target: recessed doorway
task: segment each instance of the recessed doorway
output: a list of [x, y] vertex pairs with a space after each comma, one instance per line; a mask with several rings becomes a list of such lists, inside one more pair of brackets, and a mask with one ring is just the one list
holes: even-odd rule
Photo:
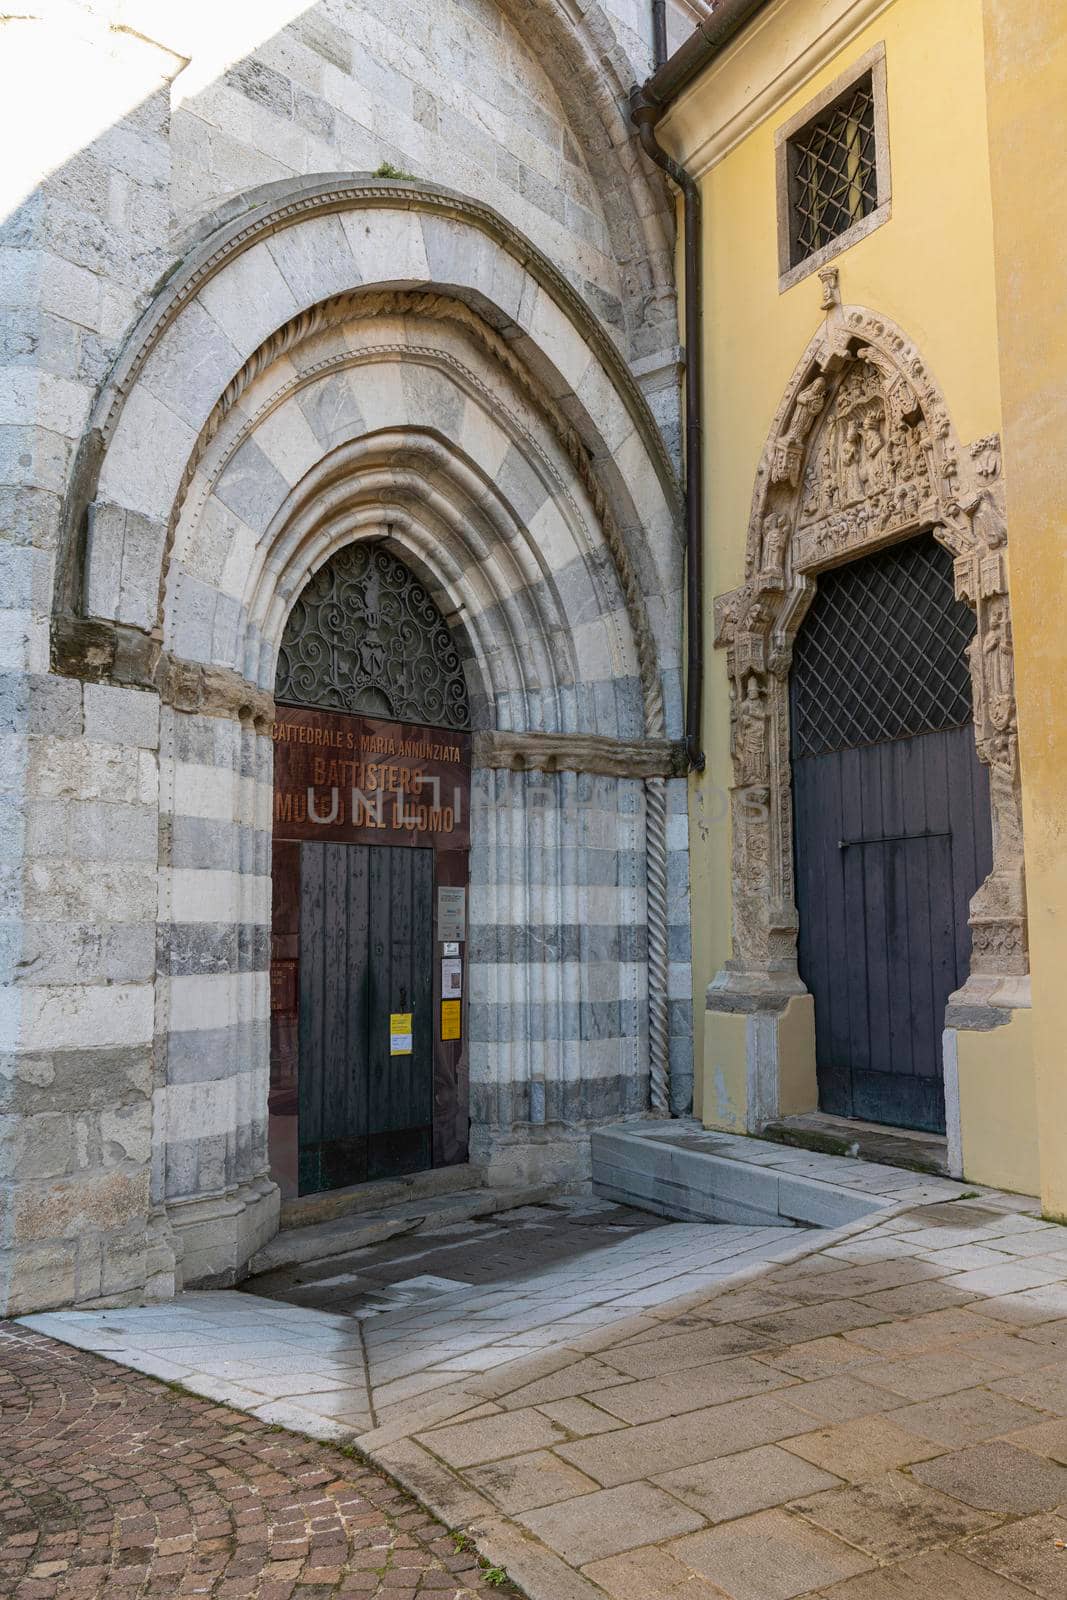
[[[272, 1173], [287, 1199], [464, 1161], [467, 1155], [468, 1113], [466, 943], [471, 738], [465, 685], [450, 631], [424, 587], [388, 549], [371, 545], [344, 548], [316, 574], [290, 615], [279, 663], [274, 748], [271, 958], [271, 1069], [269, 1127]], [[421, 709], [441, 722], [400, 720], [396, 714]]]

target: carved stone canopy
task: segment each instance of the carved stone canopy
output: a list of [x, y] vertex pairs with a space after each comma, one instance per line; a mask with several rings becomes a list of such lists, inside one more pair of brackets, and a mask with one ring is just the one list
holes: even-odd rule
[[977, 627], [968, 650], [977, 754], [989, 766], [994, 842], [994, 869], [971, 902], [972, 975], [1019, 975], [1027, 966], [1013, 656], [999, 439], [990, 435], [961, 450], [939, 391], [915, 347], [884, 317], [830, 300], [822, 329], [810, 344], [779, 407], [756, 476], [742, 585], [715, 601], [716, 644], [726, 650], [731, 690], [734, 952], [728, 971], [712, 987], [765, 993], [768, 983], [796, 993], [796, 932], [789, 739], [788, 679], [794, 642], [821, 571], [928, 530], [953, 554], [955, 595], [974, 609]]
[[311, 578], [290, 613], [279, 653], [275, 692], [278, 701], [457, 729], [470, 727], [468, 695], [459, 652], [439, 609], [418, 579], [381, 543], [357, 543], [342, 548]]

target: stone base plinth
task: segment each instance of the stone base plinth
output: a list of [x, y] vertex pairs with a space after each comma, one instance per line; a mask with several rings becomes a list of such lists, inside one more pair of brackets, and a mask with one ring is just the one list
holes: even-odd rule
[[182, 1250], [181, 1287], [230, 1287], [245, 1277], [249, 1260], [277, 1231], [280, 1206], [280, 1189], [272, 1180], [263, 1177], [222, 1196], [168, 1204], [168, 1218]]

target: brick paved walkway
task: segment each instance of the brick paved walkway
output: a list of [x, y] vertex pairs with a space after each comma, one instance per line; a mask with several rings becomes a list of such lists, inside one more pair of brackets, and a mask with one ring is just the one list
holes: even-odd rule
[[325, 1600], [327, 1596], [369, 1600], [481, 1600], [518, 1593], [511, 1585], [488, 1582], [473, 1554], [460, 1550], [445, 1529], [388, 1480], [339, 1451], [301, 1438], [220, 1405], [181, 1394], [148, 1378], [14, 1325], [0, 1323], [0, 1595], [18, 1600], [210, 1596], [216, 1600]]

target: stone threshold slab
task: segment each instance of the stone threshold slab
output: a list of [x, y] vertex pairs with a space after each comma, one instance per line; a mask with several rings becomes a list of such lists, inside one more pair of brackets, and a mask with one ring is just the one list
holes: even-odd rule
[[758, 1225], [836, 1227], [875, 1215], [902, 1200], [915, 1204], [958, 1196], [963, 1188], [957, 1181], [898, 1169], [852, 1157], [799, 1150], [770, 1140], [717, 1133], [690, 1119], [679, 1122], [623, 1122], [592, 1134], [592, 1180], [595, 1195], [680, 1220]]
[[947, 1137], [926, 1132], [870, 1123], [823, 1113], [808, 1113], [781, 1118], [765, 1125], [762, 1135], [764, 1139], [802, 1150], [861, 1159], [874, 1163], [949, 1178]]
[[558, 1185], [543, 1184], [518, 1187], [484, 1187], [463, 1189], [456, 1192], [422, 1194], [371, 1210], [360, 1210], [306, 1226], [286, 1226], [257, 1253], [249, 1263], [249, 1276], [257, 1276], [285, 1267], [342, 1255], [395, 1237], [485, 1216], [548, 1200], [558, 1192]]
[[486, 1173], [484, 1168], [467, 1163], [445, 1167], [439, 1167], [394, 1178], [377, 1179], [319, 1193], [283, 1199], [280, 1206], [279, 1227], [284, 1230], [315, 1225], [353, 1214], [379, 1211], [389, 1205], [464, 1192], [485, 1187]]

